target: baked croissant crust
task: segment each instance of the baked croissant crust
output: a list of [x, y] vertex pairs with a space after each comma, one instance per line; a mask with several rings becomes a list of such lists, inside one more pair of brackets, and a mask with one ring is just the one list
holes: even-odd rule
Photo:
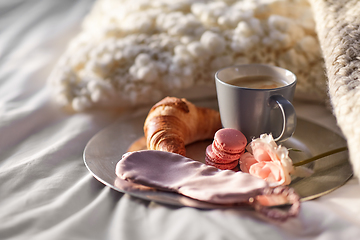
[[213, 109], [198, 107], [183, 98], [181, 99], [173, 97], [167, 97], [154, 105], [150, 110], [144, 124], [144, 133], [146, 140], [147, 148], [153, 150], [158, 150], [171, 152], [180, 154], [184, 156], [186, 155], [185, 145], [198, 141], [213, 138], [216, 131], [222, 127], [219, 112]]

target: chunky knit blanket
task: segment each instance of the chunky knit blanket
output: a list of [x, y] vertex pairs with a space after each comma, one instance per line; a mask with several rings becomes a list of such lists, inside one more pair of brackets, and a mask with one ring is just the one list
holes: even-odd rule
[[328, 79], [328, 86], [329, 94], [334, 113], [337, 119], [338, 124], [347, 140], [349, 149], [350, 157], [355, 175], [360, 177], [360, 155], [358, 151], [360, 144], [360, 52], [360, 0], [310, 0], [315, 18], [318, 36], [325, 61], [326, 71]]
[[145, 1], [141, 0], [97, 0], [83, 22], [81, 30], [72, 40], [56, 66], [49, 79], [56, 101], [69, 110], [84, 111], [96, 107], [104, 108], [133, 107], [156, 102], [168, 95], [185, 97], [192, 100], [207, 92], [203, 87], [210, 87], [209, 94], [215, 95], [214, 75], [217, 70], [230, 65], [249, 63], [266, 63], [289, 69], [298, 77], [295, 97], [310, 100], [323, 101], [327, 98], [326, 91], [326, 78], [324, 72], [324, 64], [309, 0], [178, 0], [174, 1], [160, 0]]

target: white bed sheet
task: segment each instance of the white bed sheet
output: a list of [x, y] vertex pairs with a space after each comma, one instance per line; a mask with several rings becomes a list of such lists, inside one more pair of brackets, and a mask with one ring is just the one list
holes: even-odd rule
[[[97, 181], [88, 171], [83, 162], [82, 155], [85, 145], [92, 136], [122, 115], [118, 112], [100, 111], [72, 114], [64, 112], [52, 102], [50, 92], [46, 82], [52, 68], [70, 40], [79, 30], [81, 21], [90, 9], [93, 1], [81, 0], [50, 1], [46, 0], [0, 0], [0, 239], [167, 239], [325, 239], [360, 239], [360, 194], [358, 180], [353, 178], [347, 184], [331, 193], [316, 200], [303, 203], [299, 216], [284, 223], [273, 223], [248, 210], [199, 210], [187, 207], [171, 207], [135, 198], [115, 191]], [[295, 103], [298, 115], [337, 131], [334, 117], [323, 106], [305, 103]]]

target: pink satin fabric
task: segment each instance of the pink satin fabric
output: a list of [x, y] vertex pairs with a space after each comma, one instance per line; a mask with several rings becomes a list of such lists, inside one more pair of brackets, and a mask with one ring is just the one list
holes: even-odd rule
[[236, 172], [229, 170], [220, 170], [216, 168], [177, 154], [166, 152], [150, 150], [146, 150], [126, 154], [117, 164], [116, 169], [117, 176], [123, 179], [136, 183], [164, 190], [177, 192], [188, 197], [202, 201], [219, 204], [232, 204], [246, 202], [250, 199], [262, 194], [263, 190], [268, 187], [266, 181], [243, 172]]
[[[218, 204], [233, 204], [246, 203], [253, 206], [255, 210], [272, 219], [279, 221], [284, 221], [290, 217], [294, 217], [298, 214], [300, 206], [299, 196], [290, 188], [282, 186], [275, 188], [270, 188], [266, 181], [244, 172], [235, 172], [231, 170], [220, 170], [216, 168], [177, 154], [167, 152], [151, 150], [144, 150], [125, 154], [116, 166], [116, 173], [118, 177], [128, 181], [161, 190], [176, 192], [185, 196], [202, 201]], [[283, 204], [291, 204], [290, 210], [284, 211], [273, 206], [280, 205]]]

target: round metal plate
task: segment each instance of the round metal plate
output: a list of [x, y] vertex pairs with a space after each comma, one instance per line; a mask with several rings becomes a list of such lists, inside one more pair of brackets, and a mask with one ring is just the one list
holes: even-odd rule
[[[84, 151], [84, 161], [86, 166], [96, 179], [108, 186], [120, 192], [127, 193], [136, 197], [165, 204], [180, 206], [188, 206], [200, 208], [221, 208], [226, 206], [217, 205], [199, 201], [186, 197], [176, 193], [159, 191], [140, 185], [128, 182], [117, 177], [115, 173], [115, 168], [117, 163], [132, 144], [143, 136], [143, 124], [149, 109], [144, 109], [129, 115], [125, 118], [121, 118], [115, 123], [96, 134], [88, 143]], [[302, 201], [313, 199], [328, 193], [341, 186], [352, 177], [352, 169], [348, 157], [348, 152], [344, 151], [318, 160], [306, 166], [314, 170], [314, 174], [309, 177], [303, 178], [293, 178], [291, 185], [302, 198]], [[336, 133], [318, 125], [302, 119], [298, 119], [297, 127], [293, 137], [282, 144], [286, 147], [296, 149], [301, 151], [290, 151], [290, 156], [294, 162], [297, 162], [316, 155], [341, 147], [346, 146], [346, 140]], [[204, 162], [205, 152], [206, 146], [211, 143], [211, 140], [194, 143], [187, 147], [187, 156], [195, 160]], [[211, 103], [206, 106], [214, 107], [215, 103]]]

